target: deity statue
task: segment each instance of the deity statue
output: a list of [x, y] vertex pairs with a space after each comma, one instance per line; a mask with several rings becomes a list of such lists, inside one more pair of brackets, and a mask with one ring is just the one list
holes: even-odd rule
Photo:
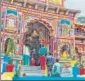
[[68, 58], [70, 55], [70, 49], [68, 45], [64, 45], [61, 49], [61, 58], [68, 59]]

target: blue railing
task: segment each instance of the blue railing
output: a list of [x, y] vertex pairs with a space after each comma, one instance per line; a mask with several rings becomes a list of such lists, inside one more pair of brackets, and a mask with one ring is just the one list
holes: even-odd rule
[[14, 77], [13, 80], [16, 81], [14, 80], [18, 81], [18, 80], [22, 81], [23, 79], [23, 81], [27, 80], [31, 81], [32, 80], [38, 80], [36, 81], [40, 80], [39, 81], [44, 80], [48, 80], [52, 81], [50, 80], [55, 81], [57, 80], [64, 81], [62, 80], [67, 81], [73, 81], [71, 80], [75, 81], [73, 80], [77, 81], [81, 81], [81, 80], [85, 81], [85, 78], [83, 78], [75, 77], [77, 78], [73, 77], [68, 77], [70, 78], [66, 77], [32, 77], [34, 76], [30, 77], [31, 76], [27, 77]]

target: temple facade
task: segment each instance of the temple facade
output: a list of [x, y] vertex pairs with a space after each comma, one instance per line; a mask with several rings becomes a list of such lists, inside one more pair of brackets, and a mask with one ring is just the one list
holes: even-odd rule
[[[60, 2], [55, 2], [56, 1], [53, 2], [50, 0], [50, 2], [42, 2], [40, 1], [46, 1], [44, 0], [9, 0], [3, 0], [0, 5], [1, 11], [1, 46], [2, 46], [1, 51], [3, 53], [14, 54], [15, 56], [18, 55], [22, 55], [24, 50], [27, 47], [25, 46], [29, 47], [30, 50], [36, 49], [37, 53], [39, 50], [39, 46], [43, 44], [47, 49], [49, 53], [50, 50], [55, 56], [62, 56], [62, 55], [66, 50], [66, 52], [68, 55], [68, 57], [71, 57], [74, 53], [75, 55], [75, 46], [76, 48], [75, 40], [76, 42], [74, 27], [75, 29], [75, 18], [76, 14], [80, 12], [81, 11], [75, 10], [73, 10], [65, 8], [63, 4], [64, 4], [65, 0], [59, 0]], [[55, 5], [54, 2], [57, 3]], [[85, 48], [83, 48], [84, 49], [85, 51]]]

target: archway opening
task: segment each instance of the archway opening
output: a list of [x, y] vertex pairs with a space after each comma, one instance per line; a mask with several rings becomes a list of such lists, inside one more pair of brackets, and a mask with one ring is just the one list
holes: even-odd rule
[[45, 45], [43, 46], [46, 47], [49, 52], [50, 44], [48, 43], [50, 40], [50, 30], [43, 24], [37, 21], [29, 23], [28, 23], [26, 27], [27, 27], [27, 30], [24, 36], [24, 44], [25, 48], [26, 48], [28, 49], [22, 51], [29, 52], [27, 51], [28, 50], [30, 51], [32, 51], [32, 49], [35, 53], [34, 57], [37, 63], [35, 64], [39, 64], [39, 58], [40, 54], [39, 53], [39, 47], [40, 49], [41, 45]]

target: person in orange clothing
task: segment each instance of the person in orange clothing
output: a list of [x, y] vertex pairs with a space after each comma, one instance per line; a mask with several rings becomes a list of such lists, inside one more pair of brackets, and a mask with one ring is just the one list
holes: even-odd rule
[[46, 61], [46, 57], [43, 55], [41, 56], [40, 57], [40, 65], [42, 70], [45, 70]]

